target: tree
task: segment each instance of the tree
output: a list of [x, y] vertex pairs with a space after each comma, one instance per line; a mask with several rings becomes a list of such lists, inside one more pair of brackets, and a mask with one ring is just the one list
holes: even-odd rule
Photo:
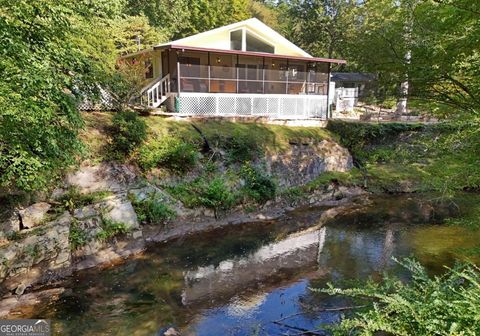
[[126, 9], [126, 14], [135, 15], [143, 14], [148, 17], [151, 25], [160, 28], [168, 39], [177, 39], [239, 21], [246, 19], [250, 17], [249, 6], [249, 0], [198, 0], [194, 1], [178, 0], [129, 0]]
[[122, 55], [135, 52], [152, 47], [162, 42], [166, 41], [165, 35], [157, 28], [150, 25], [148, 19], [145, 15], [142, 14], [137, 16], [125, 16], [112, 21], [111, 33], [111, 37], [113, 40], [118, 54]]
[[48, 186], [52, 178], [62, 169], [72, 162], [81, 145], [76, 136], [82, 122], [76, 107], [82, 93], [89, 92], [101, 76], [113, 69], [114, 56], [110, 52], [112, 44], [104, 35], [107, 20], [116, 16], [121, 11], [121, 2], [116, 0], [96, 2], [85, 0], [72, 1], [48, 0], [20, 0], [16, 1], [0, 0], [0, 37], [2, 44], [0, 51], [0, 67], [2, 75], [0, 81], [0, 186], [5, 190], [32, 190]]
[[330, 58], [336, 57], [341, 58], [346, 56], [346, 52], [347, 44], [353, 36], [354, 31], [355, 15], [358, 2], [353, 0], [294, 0], [287, 3], [287, 11], [289, 26], [287, 29], [289, 38], [303, 48], [316, 55], [323, 55]]

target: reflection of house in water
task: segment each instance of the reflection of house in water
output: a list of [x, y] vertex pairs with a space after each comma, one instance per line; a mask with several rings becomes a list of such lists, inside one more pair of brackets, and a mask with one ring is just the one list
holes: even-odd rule
[[326, 227], [315, 230], [307, 230], [289, 235], [283, 240], [271, 243], [246, 256], [223, 261], [217, 266], [200, 267], [196, 270], [186, 271], [185, 276], [185, 288], [183, 294], [183, 303], [187, 305], [208, 299], [225, 297], [229, 297], [250, 286], [254, 283], [268, 282], [269, 279], [274, 279], [277, 284], [281, 281], [282, 277], [290, 278], [293, 274], [297, 274], [306, 269], [310, 269], [318, 264], [319, 251], [322, 251]]
[[[328, 279], [338, 278], [337, 269], [343, 269], [343, 275], [350, 278], [363, 277], [381, 272], [392, 263], [391, 258], [396, 248], [394, 234], [390, 227], [384, 232], [381, 228], [373, 234], [369, 231], [360, 231], [346, 227], [331, 227], [312, 230], [306, 230], [289, 235], [283, 240], [271, 243], [246, 256], [222, 261], [217, 267], [213, 266], [202, 267], [184, 272], [185, 286], [182, 296], [183, 305], [197, 304], [202, 302], [220, 300], [227, 300], [245, 290], [260, 286], [269, 288], [269, 284], [277, 287], [283, 283], [287, 284], [296, 279], [304, 278], [307, 272], [316, 277], [327, 275]], [[242, 309], [261, 304], [263, 297], [252, 295], [247, 298], [239, 299], [240, 306], [234, 309]]]

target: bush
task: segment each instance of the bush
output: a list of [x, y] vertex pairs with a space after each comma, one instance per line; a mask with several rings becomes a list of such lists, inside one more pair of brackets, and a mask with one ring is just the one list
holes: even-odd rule
[[219, 177], [215, 177], [211, 181], [207, 181], [204, 177], [200, 177], [190, 182], [181, 183], [173, 187], [167, 188], [171, 194], [181, 200], [185, 206], [190, 207], [204, 206], [214, 210], [215, 216], [217, 218], [219, 210], [226, 210], [232, 207], [235, 202], [235, 197], [231, 189], [223, 178]]
[[275, 197], [276, 191], [276, 186], [274, 182], [270, 176], [265, 174], [258, 169], [254, 167], [247, 163], [245, 163], [241, 169], [240, 174], [245, 183], [244, 190], [246, 194], [257, 202], [264, 203], [269, 200]]
[[227, 160], [229, 163], [233, 163], [237, 162], [242, 163], [246, 161], [251, 161], [258, 157], [260, 150], [259, 146], [255, 138], [249, 135], [244, 135], [237, 132], [233, 134], [233, 136], [225, 140], [225, 142], [223, 146], [226, 151], [227, 156]]
[[146, 125], [144, 121], [138, 117], [137, 113], [129, 111], [123, 111], [115, 114], [112, 121], [113, 123], [111, 131], [113, 140], [113, 150], [123, 154], [128, 154], [131, 152], [145, 140], [147, 135], [146, 130]]
[[412, 273], [412, 283], [405, 283], [396, 278], [387, 276], [381, 284], [371, 281], [359, 288], [341, 289], [329, 285], [329, 289], [315, 290], [333, 295], [341, 295], [373, 301], [366, 310], [357, 313], [351, 317], [344, 319], [334, 330], [334, 335], [374, 335], [386, 333], [390, 335], [476, 335], [480, 333], [480, 270], [477, 266], [471, 265], [458, 266], [443, 275], [430, 278], [424, 268], [417, 261], [407, 259], [400, 264]]
[[224, 179], [217, 177], [205, 186], [199, 195], [200, 204], [206, 207], [214, 210], [215, 215], [216, 219], [219, 210], [225, 210], [230, 208], [234, 203], [235, 199], [230, 188], [226, 184]]
[[101, 220], [101, 230], [96, 234], [96, 238], [101, 241], [105, 241], [115, 236], [129, 232], [129, 229], [125, 223], [113, 221], [112, 219], [102, 217]]
[[140, 201], [133, 199], [132, 202], [139, 221], [142, 223], [153, 224], [157, 224], [162, 223], [168, 220], [175, 218], [176, 214], [168, 205], [162, 202], [154, 193], [144, 200]]
[[69, 239], [70, 247], [72, 251], [86, 245], [88, 241], [87, 233], [80, 227], [76, 221], [73, 221], [70, 226]]
[[138, 159], [139, 165], [145, 170], [149, 170], [155, 167], [162, 166], [168, 169], [179, 172], [183, 172], [187, 171], [193, 167], [197, 161], [198, 153], [196, 147], [192, 144], [184, 142], [176, 138], [170, 137], [165, 137], [159, 141], [155, 141], [145, 145], [139, 150]]

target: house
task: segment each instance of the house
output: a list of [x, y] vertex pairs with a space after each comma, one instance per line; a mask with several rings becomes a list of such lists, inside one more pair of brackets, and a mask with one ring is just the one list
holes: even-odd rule
[[375, 74], [370, 73], [348, 72], [332, 72], [331, 80], [335, 85], [335, 90], [334, 99], [336, 111], [352, 111], [357, 104], [358, 100], [369, 95], [374, 94], [375, 89], [375, 85], [377, 78]]
[[273, 118], [327, 118], [330, 104], [333, 100], [333, 93], [330, 89], [330, 73], [332, 64], [345, 64], [344, 60], [320, 58], [312, 56], [257, 19], [253, 18], [174, 41], [158, 45], [150, 49], [126, 56], [123, 58], [142, 57], [150, 67], [146, 75], [151, 77], [151, 82], [143, 89], [141, 102], [145, 107], [154, 108], [165, 105], [169, 111], [187, 115], [246, 116], [267, 116]]

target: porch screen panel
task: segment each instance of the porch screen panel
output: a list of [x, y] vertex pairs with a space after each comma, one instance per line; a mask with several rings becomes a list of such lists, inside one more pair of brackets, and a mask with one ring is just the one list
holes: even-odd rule
[[236, 62], [236, 55], [222, 54], [215, 53], [211, 53], [210, 56], [210, 92], [215, 93], [237, 93], [236, 72], [235, 66]]

